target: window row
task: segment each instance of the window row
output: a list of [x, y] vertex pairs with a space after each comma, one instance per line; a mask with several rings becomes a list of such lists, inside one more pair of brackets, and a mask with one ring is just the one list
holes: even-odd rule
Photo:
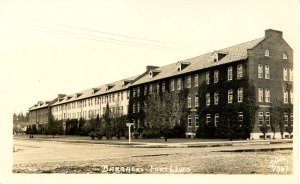
[[[219, 113], [215, 113], [217, 114], [214, 114], [214, 117], [213, 122], [215, 127], [217, 127], [219, 122], [220, 117]], [[240, 126], [242, 126], [243, 122], [243, 112], [238, 112], [238, 116], [237, 118], [239, 119], [237, 119], [239, 123]], [[210, 124], [212, 122], [211, 118], [212, 120], [211, 114], [206, 114], [206, 124]]]
[[[244, 65], [240, 64], [237, 67], [237, 79], [239, 79], [243, 78], [243, 66]], [[227, 69], [227, 80], [229, 81], [233, 80], [233, 68], [234, 67], [230, 66]], [[218, 83], [219, 81], [219, 70], [215, 70], [213, 74], [214, 74], [213, 77], [213, 81], [214, 83]], [[205, 78], [206, 84], [210, 84], [210, 72], [206, 72], [206, 76]]]
[[[270, 57], [270, 50], [268, 49], [265, 50], [265, 55], [266, 57]], [[284, 60], [288, 59], [288, 57], [286, 53], [284, 52], [282, 52], [282, 57]]]
[[[100, 97], [97, 97], [83, 100], [60, 105], [53, 107], [53, 111], [56, 112], [69, 109], [74, 109], [82, 107], [87, 107], [97, 105], [101, 104], [99, 103], [106, 104], [112, 102], [113, 102], [123, 101], [124, 97], [124, 92], [118, 92], [120, 93], [111, 94]], [[129, 96], [126, 98], [129, 99]]]
[[[258, 125], [261, 126], [265, 124], [265, 125], [270, 126], [271, 124], [270, 112], [258, 112]], [[293, 126], [293, 114], [292, 112], [289, 117], [289, 114], [286, 112], [284, 112], [283, 117], [284, 117], [284, 121], [283, 122], [284, 126], [288, 126], [290, 122], [291, 126]]]
[[105, 108], [107, 107], [103, 107], [103, 114], [105, 114], [108, 109], [108, 111], [111, 116], [112, 114], [115, 115], [122, 115], [124, 112], [124, 107], [122, 106], [119, 106], [115, 107], [109, 107], [109, 109]]
[[[237, 102], [243, 102], [243, 88], [238, 88], [237, 93]], [[230, 89], [228, 91], [227, 103], [232, 103], [233, 101], [233, 91], [234, 90]], [[213, 103], [214, 105], [218, 105], [219, 103], [219, 93], [217, 92], [215, 92], [213, 97], [214, 101]], [[211, 98], [210, 93], [207, 93], [206, 96], [206, 106], [212, 105], [211, 104]]]

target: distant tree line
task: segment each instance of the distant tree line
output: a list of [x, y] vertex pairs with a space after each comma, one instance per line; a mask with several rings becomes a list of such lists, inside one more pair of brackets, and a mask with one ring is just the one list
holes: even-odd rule
[[29, 122], [29, 114], [27, 111], [25, 114], [22, 112], [18, 113], [17, 115], [17, 113], [13, 113], [13, 122], [14, 124], [18, 122]]

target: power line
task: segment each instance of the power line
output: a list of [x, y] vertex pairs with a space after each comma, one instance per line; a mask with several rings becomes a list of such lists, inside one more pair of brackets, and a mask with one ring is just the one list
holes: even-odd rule
[[49, 24], [55, 25], [63, 27], [66, 27], [74, 29], [82, 30], [86, 31], [99, 33], [108, 35], [121, 37], [134, 39], [146, 41], [153, 42], [161, 43], [165, 44], [174, 45], [178, 45], [176, 46], [182, 45], [182, 44], [170, 42], [155, 40], [138, 37], [125, 35], [120, 34], [110, 33], [102, 31], [90, 29], [80, 27], [69, 25], [68, 25], [57, 23], [47, 21], [43, 21], [39, 20], [27, 19], [33, 22], [37, 22]]
[[96, 36], [94, 35], [90, 35], [78, 33], [74, 33], [74, 32], [60, 30], [45, 28], [39, 28], [37, 29], [41, 29], [47, 32], [56, 33], [62, 33], [63, 35], [90, 40], [96, 41], [109, 43], [123, 45], [136, 47], [153, 49], [158, 50], [162, 50], [171, 51], [167, 49], [176, 49], [177, 52], [180, 51], [180, 48], [172, 48], [163, 46], [148, 44], [141, 43], [137, 42], [133, 42], [115, 39], [108, 38]]

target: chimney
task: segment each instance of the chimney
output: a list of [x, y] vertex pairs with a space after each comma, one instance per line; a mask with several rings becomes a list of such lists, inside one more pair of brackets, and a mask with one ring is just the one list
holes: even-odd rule
[[159, 68], [158, 66], [153, 66], [149, 65], [147, 66], [146, 67], [146, 72], [150, 72], [148, 71], [153, 70]]
[[58, 98], [62, 98], [66, 96], [66, 94], [58, 94]]
[[271, 36], [272, 37], [276, 38], [277, 37], [282, 38], [283, 34], [282, 31], [275, 30], [271, 29], [267, 29], [266, 31], [265, 29], [265, 37]]

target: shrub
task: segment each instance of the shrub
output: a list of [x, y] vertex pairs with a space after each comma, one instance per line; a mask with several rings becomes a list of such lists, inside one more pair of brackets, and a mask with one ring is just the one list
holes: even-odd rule
[[266, 138], [266, 134], [268, 131], [269, 127], [264, 123], [260, 128], [260, 130], [263, 134], [264, 136], [264, 140]]
[[90, 133], [89, 131], [89, 136], [90, 136], [92, 140], [94, 140], [96, 136], [96, 133], [92, 131]]
[[134, 132], [133, 133], [133, 137], [137, 139], [139, 137], [140, 133], [136, 131]]
[[286, 130], [289, 134], [291, 138], [291, 135], [293, 131], [293, 126], [290, 126], [290, 125], [286, 127]]

